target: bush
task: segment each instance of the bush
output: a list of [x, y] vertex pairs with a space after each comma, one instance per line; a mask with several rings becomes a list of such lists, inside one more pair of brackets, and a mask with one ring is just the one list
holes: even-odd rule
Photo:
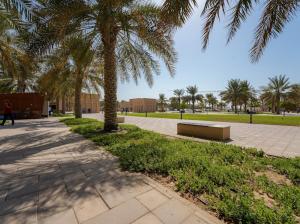
[[[71, 127], [73, 131], [81, 134], [95, 142], [118, 157], [122, 168], [130, 171], [160, 174], [170, 176], [175, 182], [177, 190], [186, 193], [191, 194], [196, 198], [202, 196], [206, 198], [210, 209], [217, 212], [220, 217], [233, 223], [257, 223], [261, 224], [286, 223], [291, 224], [296, 223], [294, 215], [300, 215], [300, 189], [299, 185], [300, 165], [300, 158], [293, 159], [275, 158], [266, 157], [263, 152], [252, 149], [247, 149], [236, 146], [219, 143], [202, 143], [184, 140], [169, 139], [153, 132], [142, 130], [134, 126], [122, 125], [120, 132], [106, 133], [102, 131], [103, 123], [92, 119], [65, 119], [64, 122]], [[273, 182], [265, 176], [256, 177], [254, 172], [262, 172], [268, 169], [288, 177], [293, 181], [293, 185], [280, 185]], [[254, 191], [264, 192], [276, 202], [273, 207], [268, 206], [264, 200], [255, 198]]]

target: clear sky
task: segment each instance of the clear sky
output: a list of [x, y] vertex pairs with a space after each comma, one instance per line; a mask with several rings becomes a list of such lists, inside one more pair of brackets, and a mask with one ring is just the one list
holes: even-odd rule
[[260, 61], [254, 64], [250, 62], [249, 54], [249, 50], [253, 41], [254, 30], [259, 18], [261, 10], [261, 6], [259, 6], [243, 25], [231, 43], [226, 46], [227, 31], [225, 27], [229, 20], [223, 19], [217, 23], [211, 37], [210, 43], [208, 48], [204, 53], [201, 48], [201, 31], [204, 20], [200, 16], [204, 0], [199, 0], [199, 8], [194, 9], [194, 14], [183, 27], [176, 32], [175, 37], [175, 47], [178, 54], [178, 61], [176, 65], [176, 75], [172, 79], [162, 64], [161, 75], [155, 77], [154, 85], [151, 89], [142, 78], [137, 85], [132, 81], [129, 83], [119, 83], [118, 90], [118, 100], [126, 100], [130, 98], [143, 97], [158, 98], [158, 93], [164, 93], [168, 97], [172, 97], [174, 89], [181, 88], [185, 88], [189, 85], [197, 85], [200, 91], [215, 91], [224, 89], [229, 79], [233, 78], [246, 79], [250, 81], [255, 88], [259, 88], [267, 83], [269, 77], [281, 74], [285, 74], [290, 78], [291, 82], [296, 82], [300, 83], [300, 46], [299, 42], [300, 38], [299, 26], [300, 22], [300, 14], [291, 22], [286, 27], [283, 33], [276, 39], [271, 41]]

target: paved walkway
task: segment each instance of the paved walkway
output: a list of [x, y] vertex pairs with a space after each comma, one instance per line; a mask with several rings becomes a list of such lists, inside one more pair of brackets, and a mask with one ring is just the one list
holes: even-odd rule
[[94, 144], [78, 135], [69, 132], [67, 127], [53, 119], [18, 121], [15, 127], [7, 126], [0, 128], [0, 224], [79, 224], [178, 224], [206, 224], [221, 223], [219, 220], [187, 201], [181, 198], [175, 193], [163, 187], [156, 182], [142, 175], [123, 172], [119, 170], [118, 160], [109, 154], [98, 148]]
[[[220, 122], [198, 121], [190, 121], [195, 123], [221, 123], [226, 124], [231, 126], [231, 140], [228, 144], [233, 144], [245, 147], [255, 147], [253, 148], [261, 149], [269, 155], [289, 157], [293, 157], [300, 156], [300, 127], [288, 126], [273, 125], [251, 124], [236, 123]], [[182, 121], [175, 119], [149, 118], [141, 117], [133, 117], [127, 116], [125, 120], [126, 123], [137, 125], [141, 128], [172, 136], [180, 137], [177, 134], [177, 123]], [[90, 114], [85, 116], [99, 119], [103, 118], [98, 114]]]

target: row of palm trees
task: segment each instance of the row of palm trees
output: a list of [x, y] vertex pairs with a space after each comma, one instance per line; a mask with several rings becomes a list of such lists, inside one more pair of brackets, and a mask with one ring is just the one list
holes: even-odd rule
[[[171, 75], [174, 75], [174, 65], [176, 61], [176, 54], [173, 47], [173, 30], [183, 25], [192, 13], [193, 9], [197, 4], [197, 0], [164, 0], [162, 7], [148, 1], [130, 0], [105, 0], [93, 1], [71, 0], [67, 1], [17, 0], [0, 0], [0, 54], [1, 88], [13, 88], [16, 82], [17, 91], [24, 91], [28, 89], [39, 89], [44, 79], [53, 81], [50, 87], [47, 83], [43, 88], [54, 93], [64, 95], [62, 88], [68, 86], [69, 79], [60, 76], [69, 73], [71, 81], [76, 103], [76, 117], [80, 117], [80, 92], [84, 85], [84, 80], [90, 88], [89, 73], [96, 74], [97, 79], [101, 80], [105, 99], [105, 131], [117, 130], [116, 116], [117, 104], [117, 78], [127, 82], [131, 77], [137, 82], [143, 73], [150, 86], [153, 84], [153, 74], [159, 74], [159, 60], [163, 60]], [[251, 51], [252, 60], [257, 60], [261, 55], [269, 40], [276, 37], [282, 31], [284, 26], [296, 13], [299, 6], [298, 1], [275, 0], [268, 0], [256, 31], [254, 45]], [[203, 30], [203, 47], [207, 48], [208, 40], [216, 19], [223, 12], [227, 12], [226, 8], [231, 4], [232, 12], [229, 26], [230, 31], [228, 41], [230, 41], [242, 23], [250, 13], [255, 4], [260, 4], [260, 1], [252, 0], [228, 0], [206, 0], [202, 14], [205, 18], [205, 24]], [[58, 55], [63, 51], [62, 59], [54, 63], [44, 62], [53, 56]], [[46, 71], [48, 78], [39, 79]], [[50, 74], [58, 75], [54, 70], [59, 71], [59, 79]], [[192, 94], [192, 101], [196, 102], [196, 96]], [[56, 80], [68, 80], [64, 84]]]
[[161, 111], [165, 111], [165, 107], [167, 106], [171, 109], [175, 109], [177, 110], [184, 109], [189, 105], [194, 114], [196, 109], [197, 108], [206, 109], [207, 105], [211, 110], [215, 110], [216, 105], [220, 110], [224, 110], [229, 104], [235, 113], [242, 111], [246, 112], [258, 107], [260, 107], [264, 110], [269, 110], [273, 113], [280, 114], [282, 110], [295, 111], [300, 110], [300, 84], [290, 84], [289, 78], [285, 75], [281, 75], [270, 78], [267, 86], [261, 87], [261, 90], [255, 90], [248, 80], [233, 79], [229, 80], [225, 90], [220, 92], [219, 95], [220, 100], [210, 92], [204, 96], [198, 93], [198, 86], [189, 86], [185, 89], [177, 89], [173, 91], [174, 96], [167, 100], [164, 94], [159, 94], [158, 105]]

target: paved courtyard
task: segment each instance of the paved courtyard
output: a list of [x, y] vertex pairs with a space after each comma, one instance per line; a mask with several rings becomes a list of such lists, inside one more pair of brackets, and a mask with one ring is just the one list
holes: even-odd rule
[[[165, 188], [156, 182], [142, 175], [124, 172], [119, 169], [118, 159], [98, 148], [94, 144], [78, 135], [70, 132], [66, 126], [54, 119], [18, 121], [14, 127], [8, 126], [0, 127], [0, 224], [80, 224], [178, 224], [216, 224], [221, 222], [211, 215], [193, 204], [179, 197], [176, 193]], [[127, 121], [138, 122], [134, 118]]]
[[[220, 122], [198, 121], [190, 121], [196, 123], [219, 123], [226, 124], [231, 126], [231, 140], [228, 144], [233, 144], [245, 147], [254, 147], [262, 150], [268, 154], [276, 156], [293, 157], [300, 156], [300, 127], [290, 126], [270, 125], [254, 124], [234, 123]], [[183, 120], [172, 119], [153, 118], [137, 117], [132, 117], [128, 116], [124, 119], [126, 123], [136, 125], [144, 129], [153, 131], [172, 136], [180, 137], [177, 134], [177, 123]], [[102, 119], [102, 116], [98, 114], [90, 114], [84, 116], [100, 119]], [[189, 120], [184, 120], [185, 122]]]

